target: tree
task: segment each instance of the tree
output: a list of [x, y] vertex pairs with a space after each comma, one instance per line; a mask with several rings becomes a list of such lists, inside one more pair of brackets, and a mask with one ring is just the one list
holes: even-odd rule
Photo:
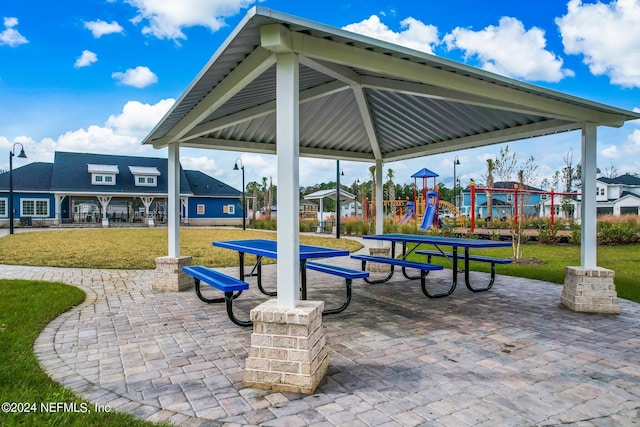
[[[395, 185], [393, 181], [394, 176], [394, 172], [390, 167], [387, 172], [387, 174], [388, 182], [387, 180], [388, 196], [389, 200], [394, 201], [395, 201], [396, 196]], [[391, 213], [394, 218], [396, 214], [397, 213], [395, 204], [391, 203]]]
[[[371, 176], [371, 202], [375, 204], [376, 194], [376, 188], [375, 173], [376, 167], [377, 166], [373, 165], [369, 167], [369, 169]], [[370, 216], [373, 217], [373, 212], [370, 212]]]
[[[495, 161], [490, 158], [486, 160], [487, 164], [487, 168], [486, 185], [487, 188], [493, 188], [494, 184], [494, 179], [493, 174], [495, 170]], [[492, 221], [493, 217], [492, 194], [494, 193], [491, 191], [487, 191], [487, 209], [489, 221]]]
[[507, 144], [505, 147], [500, 148], [499, 154], [496, 158], [494, 164], [494, 169], [501, 182], [511, 181], [515, 170], [517, 166], [517, 162], [516, 153], [511, 153]]
[[260, 190], [260, 186], [257, 182], [253, 181], [249, 183], [248, 182], [246, 189], [247, 193], [252, 195], [253, 199], [253, 203], [252, 204], [253, 208], [252, 219], [255, 220], [256, 218], [256, 212], [259, 208], [259, 206], [258, 201], [259, 203], [258, 197]]

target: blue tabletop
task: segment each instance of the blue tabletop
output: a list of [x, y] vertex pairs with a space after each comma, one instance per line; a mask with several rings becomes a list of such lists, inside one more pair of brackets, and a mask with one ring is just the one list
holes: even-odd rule
[[506, 241], [499, 241], [449, 237], [424, 235], [402, 234], [381, 234], [379, 235], [367, 235], [363, 236], [363, 239], [369, 239], [405, 243], [410, 243], [429, 244], [455, 247], [478, 248], [503, 247], [508, 247], [512, 245], [512, 242]]
[[[277, 259], [277, 242], [274, 240], [260, 239], [250, 239], [246, 240], [222, 241], [216, 241], [212, 242], [213, 246], [266, 257]], [[300, 244], [300, 259], [323, 258], [345, 256], [349, 256], [349, 251], [344, 249], [329, 248], [316, 246], [306, 245]]]

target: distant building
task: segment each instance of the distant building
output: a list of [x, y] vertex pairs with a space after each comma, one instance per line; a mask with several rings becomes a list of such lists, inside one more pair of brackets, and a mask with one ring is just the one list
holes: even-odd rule
[[[167, 222], [168, 164], [166, 159], [142, 157], [62, 152], [56, 152], [53, 163], [34, 162], [13, 170], [14, 198], [14, 219], [26, 222], [40, 221], [44, 224], [85, 223], [101, 223], [104, 227], [114, 222], [140, 222], [152, 225]], [[226, 184], [201, 172], [180, 168], [181, 222], [197, 225], [240, 225], [242, 221], [242, 193]], [[9, 172], [0, 174], [0, 224], [8, 224]]]
[[[640, 177], [628, 174], [624, 174], [615, 178], [609, 178], [603, 177], [597, 178], [596, 185], [596, 197], [597, 215], [611, 215], [618, 216], [630, 214], [635, 215], [640, 214]], [[562, 217], [570, 217], [578, 219], [580, 215], [581, 196], [568, 198], [560, 196], [555, 196], [554, 201], [554, 205], [555, 215]], [[551, 205], [551, 200], [546, 200], [543, 207], [545, 213], [544, 216], [549, 216]]]
[[[513, 214], [515, 209], [513, 192], [491, 192], [492, 208], [490, 213], [488, 210], [488, 196], [485, 190], [475, 192], [475, 214], [477, 218], [484, 218], [491, 217], [495, 219], [506, 217], [510, 218]], [[541, 201], [546, 200], [546, 194], [530, 193], [525, 196], [519, 202], [518, 210], [521, 215], [537, 215]], [[462, 191], [462, 205], [460, 208], [462, 214], [466, 216], [471, 216], [471, 196], [469, 188]], [[505, 182], [496, 182], [493, 188], [498, 189], [514, 189], [518, 182], [509, 181]], [[541, 189], [526, 185], [520, 189], [535, 191], [543, 191]]]

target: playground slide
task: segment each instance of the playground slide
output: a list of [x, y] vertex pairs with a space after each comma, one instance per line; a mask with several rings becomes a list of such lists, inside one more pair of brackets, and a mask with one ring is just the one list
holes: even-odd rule
[[405, 224], [409, 222], [412, 218], [414, 213], [410, 212], [406, 214], [399, 223], [400, 224]]
[[423, 218], [423, 221], [420, 228], [423, 230], [425, 230], [433, 226], [433, 222], [437, 208], [437, 206], [433, 205], [429, 205], [427, 208]]
[[424, 214], [422, 223], [420, 227], [423, 231], [433, 226], [435, 215], [438, 209], [438, 205], [439, 197], [437, 192], [433, 191], [429, 191], [426, 195], [427, 204], [425, 214]]

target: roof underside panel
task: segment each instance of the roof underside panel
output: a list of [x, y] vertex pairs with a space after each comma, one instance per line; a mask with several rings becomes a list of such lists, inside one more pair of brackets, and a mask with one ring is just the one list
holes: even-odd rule
[[438, 143], [446, 140], [481, 134], [543, 121], [544, 117], [516, 113], [469, 105], [394, 92], [369, 89], [366, 92], [382, 153], [388, 153], [422, 145]]

